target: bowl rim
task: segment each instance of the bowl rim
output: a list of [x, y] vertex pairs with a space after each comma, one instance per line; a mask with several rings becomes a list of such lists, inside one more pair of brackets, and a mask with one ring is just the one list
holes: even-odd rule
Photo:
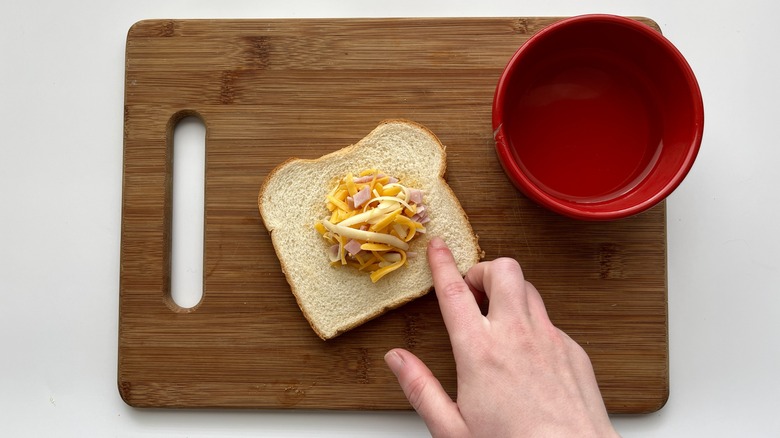
[[[501, 74], [495, 90], [492, 108], [492, 125], [497, 154], [500, 162], [511, 182], [527, 196], [536, 202], [557, 213], [577, 219], [594, 220], [615, 220], [635, 215], [651, 208], [666, 198], [678, 187], [689, 172], [698, 154], [703, 136], [704, 108], [700, 87], [692, 69], [682, 53], [660, 32], [634, 18], [607, 14], [586, 14], [564, 18], [545, 27], [534, 34], [514, 52]], [[690, 92], [688, 98], [692, 105], [695, 127], [694, 135], [691, 142], [687, 147], [687, 153], [679, 168], [675, 171], [668, 184], [656, 193], [640, 202], [624, 208], [607, 210], [595, 208], [605, 206], [623, 196], [597, 203], [580, 203], [559, 198], [548, 193], [526, 176], [513, 156], [504, 127], [504, 107], [507, 88], [520, 60], [533, 44], [562, 28], [566, 28], [583, 22], [600, 23], [623, 26], [650, 38], [652, 44], [659, 44], [679, 69]]]

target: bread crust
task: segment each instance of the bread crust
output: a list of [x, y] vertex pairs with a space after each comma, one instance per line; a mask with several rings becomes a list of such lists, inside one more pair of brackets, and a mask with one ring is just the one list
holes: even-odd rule
[[[462, 274], [471, 266], [479, 261], [481, 254], [477, 238], [472, 229], [467, 215], [458, 201], [456, 195], [444, 178], [446, 170], [446, 148], [432, 131], [417, 122], [403, 119], [389, 119], [380, 122], [374, 130], [356, 143], [314, 159], [289, 158], [280, 164], [268, 174], [261, 185], [257, 199], [259, 211], [270, 236], [282, 270], [300, 309], [316, 334], [324, 340], [331, 339], [428, 293], [433, 285], [425, 256], [425, 273], [421, 274], [422, 266], [418, 266], [415, 275], [423, 276], [414, 290], [399, 290], [395, 296], [390, 296], [380, 303], [370, 303], [373, 307], [362, 309], [354, 315], [350, 314], [351, 321], [336, 321], [326, 328], [322, 326], [332, 303], [313, 302], [311, 291], [302, 289], [316, 283], [302, 278], [295, 260], [287, 260], [287, 242], [276, 238], [280, 228], [290, 226], [290, 220], [284, 221], [275, 217], [281, 208], [274, 199], [278, 200], [286, 173], [294, 174], [310, 167], [321, 172], [327, 172], [328, 164], [334, 161], [356, 158], [355, 154], [371, 147], [370, 142], [386, 128], [392, 128], [418, 136], [429, 137], [422, 146], [431, 148], [435, 146], [438, 150], [432, 152], [438, 161], [430, 161], [439, 168], [433, 185], [442, 199], [446, 198], [446, 208], [442, 208], [438, 220], [452, 222], [460, 248], [454, 252]], [[342, 271], [353, 271], [323, 266], [322, 270], [316, 271], [312, 276], [346, 275]], [[324, 192], [312, 197], [319, 204], [310, 207], [315, 211], [319, 208], [324, 209], [324, 200], [328, 188], [323, 186]], [[302, 235], [301, 239], [314, 239], [322, 246], [322, 238], [317, 232]], [[349, 169], [342, 169], [343, 173], [329, 175], [333, 181], [342, 177]], [[360, 287], [357, 282], [348, 278], [340, 281], [351, 281], [353, 287]], [[430, 236], [424, 234], [421, 240], [427, 245]], [[342, 284], [331, 278], [325, 279], [335, 284]], [[374, 287], [386, 289], [387, 285]], [[367, 278], [366, 274], [354, 272]], [[296, 216], [293, 221], [301, 220]], [[384, 156], [379, 161], [388, 159]], [[356, 307], [362, 305], [352, 303]], [[298, 225], [304, 227], [308, 224]]]

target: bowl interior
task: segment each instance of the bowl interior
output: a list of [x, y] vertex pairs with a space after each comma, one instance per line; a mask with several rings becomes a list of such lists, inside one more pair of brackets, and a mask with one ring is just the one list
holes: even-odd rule
[[576, 211], [592, 214], [631, 214], [663, 198], [677, 185], [689, 168], [701, 137], [701, 100], [695, 79], [686, 62], [672, 45], [648, 26], [623, 18], [607, 16], [563, 22], [535, 36], [515, 54], [497, 89], [498, 121], [494, 120], [494, 127], [501, 129], [512, 163], [508, 171], [526, 193], [546, 204], [554, 203], [564, 213]]

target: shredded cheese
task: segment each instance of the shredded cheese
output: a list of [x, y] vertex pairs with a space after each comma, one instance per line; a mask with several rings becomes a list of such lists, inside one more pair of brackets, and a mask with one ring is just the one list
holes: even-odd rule
[[[375, 169], [366, 169], [357, 174], [347, 173], [325, 197], [324, 202], [329, 216], [314, 225], [315, 230], [328, 242], [331, 265], [335, 267], [348, 266], [370, 274], [370, 279], [375, 282], [407, 263], [408, 258], [409, 242], [419, 233], [425, 233], [423, 222], [427, 222], [427, 212], [422, 205], [413, 202], [410, 195], [411, 189], [401, 184], [398, 180]], [[370, 198], [362, 197], [359, 207], [355, 207], [354, 197], [367, 187]]]

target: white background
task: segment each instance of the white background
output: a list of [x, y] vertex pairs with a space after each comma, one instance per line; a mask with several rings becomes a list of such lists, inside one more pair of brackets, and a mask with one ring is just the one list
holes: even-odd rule
[[138, 20], [148, 18], [484, 16], [563, 16], [597, 12], [647, 16], [657, 21], [666, 36], [685, 54], [699, 79], [707, 112], [702, 150], [690, 175], [668, 201], [668, 234], [671, 396], [667, 405], [656, 414], [612, 418], [624, 437], [725, 436], [780, 437], [780, 341], [780, 256], [780, 217], [778, 128], [780, 121], [779, 3], [770, 0], [714, 1], [451, 1], [396, 0], [388, 2], [260, 1], [26, 1], [4, 1], [0, 7], [0, 436], [118, 437], [129, 436], [198, 437], [227, 436], [428, 436], [423, 422], [413, 413], [134, 410], [123, 403], [116, 390], [117, 322], [121, 193], [124, 47], [127, 29]]

